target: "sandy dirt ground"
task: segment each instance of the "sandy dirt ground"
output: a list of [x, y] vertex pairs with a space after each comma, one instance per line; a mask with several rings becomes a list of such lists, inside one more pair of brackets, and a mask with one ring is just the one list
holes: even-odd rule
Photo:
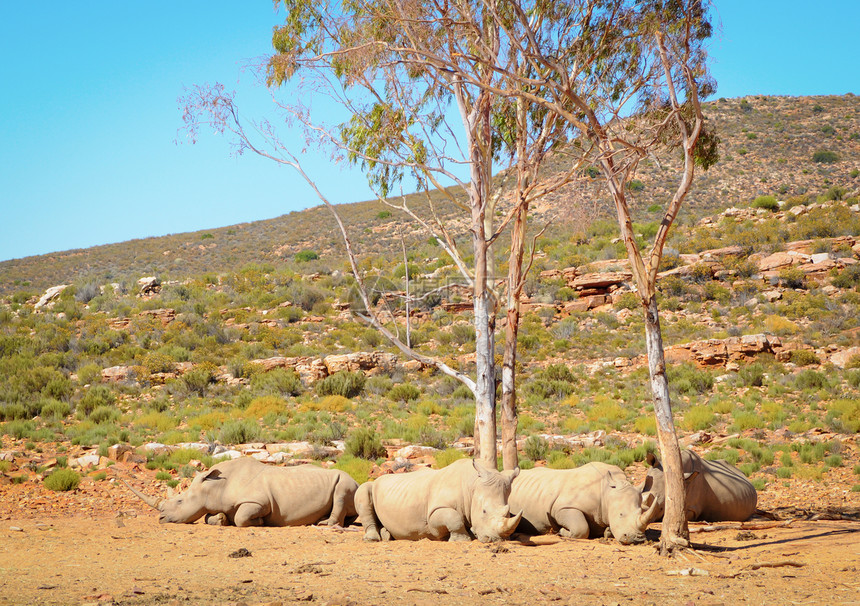
[[860, 604], [860, 523], [846, 520], [795, 521], [785, 526], [748, 530], [733, 528], [692, 534], [696, 548], [669, 559], [656, 555], [654, 542], [626, 547], [613, 540], [574, 540], [551, 536], [523, 542], [510, 540], [498, 544], [429, 542], [364, 543], [360, 529], [340, 532], [324, 527], [242, 529], [233, 527], [159, 524], [152, 512], [126, 507], [118, 515], [100, 511], [62, 515], [0, 516], [0, 605], [37, 604], [176, 604], [404, 604], [664, 604]]

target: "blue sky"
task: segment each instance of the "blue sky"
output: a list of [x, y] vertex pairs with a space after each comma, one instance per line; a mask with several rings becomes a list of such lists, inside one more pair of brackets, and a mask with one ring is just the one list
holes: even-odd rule
[[[271, 218], [319, 203], [307, 186], [290, 170], [251, 155], [232, 157], [226, 138], [205, 134], [196, 145], [176, 144], [182, 116], [176, 100], [189, 85], [221, 82], [238, 92], [237, 100], [245, 114], [265, 116], [271, 98], [243, 66], [268, 52], [272, 27], [282, 19], [269, 2], [201, 1], [126, 3], [101, 1], [32, 3], [3, 0], [0, 33], [0, 260]], [[823, 0], [813, 5], [803, 0], [715, 0], [716, 12], [722, 27], [712, 46], [712, 71], [719, 84], [717, 96], [860, 94], [856, 29], [860, 19], [860, 0]], [[326, 156], [309, 153], [303, 159], [310, 174], [319, 176], [326, 194], [337, 203], [372, 198], [360, 174], [330, 167]]]

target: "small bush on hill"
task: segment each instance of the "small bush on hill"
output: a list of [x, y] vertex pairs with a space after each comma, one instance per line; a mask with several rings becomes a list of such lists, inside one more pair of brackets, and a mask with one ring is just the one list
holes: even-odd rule
[[373, 462], [348, 454], [343, 454], [337, 461], [334, 468], [344, 471], [348, 474], [359, 484], [361, 484], [368, 481]]
[[296, 396], [302, 393], [304, 389], [300, 378], [296, 372], [290, 369], [277, 368], [268, 372], [256, 373], [251, 377], [250, 386], [254, 393], [262, 395], [285, 395]]
[[319, 255], [315, 251], [309, 250], [304, 250], [297, 253], [294, 258], [298, 262], [307, 262], [319, 259]]
[[386, 456], [387, 452], [375, 430], [367, 427], [359, 427], [349, 434], [345, 441], [345, 449], [346, 453], [355, 457], [371, 460]]
[[85, 390], [84, 395], [76, 406], [77, 413], [80, 418], [88, 417], [96, 408], [104, 406], [113, 406], [116, 401], [116, 397], [112, 390], [108, 387], [103, 385], [95, 385]]
[[790, 361], [799, 366], [804, 366], [821, 363], [820, 361], [813, 351], [802, 349], [791, 351]]
[[462, 458], [466, 458], [466, 455], [463, 451], [456, 448], [447, 448], [435, 454], [436, 469], [441, 469]]
[[229, 421], [222, 426], [219, 437], [220, 441], [224, 444], [240, 444], [258, 441], [262, 433], [258, 424], [254, 421], [248, 419]]
[[317, 382], [315, 388], [317, 394], [322, 396], [331, 395], [339, 395], [349, 399], [358, 396], [363, 390], [365, 383], [365, 375], [361, 372], [338, 371], [338, 372], [323, 379]]
[[80, 475], [72, 470], [66, 468], [62, 468], [56, 470], [46, 477], [44, 481], [45, 487], [55, 492], [69, 491], [76, 489], [80, 481]]
[[806, 283], [806, 275], [800, 268], [785, 268], [780, 270], [778, 275], [780, 284], [787, 288], [804, 288]]
[[839, 161], [839, 155], [835, 152], [828, 150], [819, 150], [815, 151], [812, 157], [813, 162], [820, 163], [824, 163], [828, 164], [835, 163]]
[[393, 386], [388, 392], [387, 397], [396, 402], [406, 402], [416, 400], [420, 397], [421, 392], [419, 388], [409, 383], [404, 383]]
[[537, 436], [530, 436], [526, 441], [523, 448], [524, 453], [531, 461], [545, 460], [550, 447], [546, 440]]
[[778, 211], [780, 207], [777, 200], [775, 196], [769, 195], [763, 195], [763, 196], [756, 197], [752, 204], [752, 207], [765, 209], [774, 212]]

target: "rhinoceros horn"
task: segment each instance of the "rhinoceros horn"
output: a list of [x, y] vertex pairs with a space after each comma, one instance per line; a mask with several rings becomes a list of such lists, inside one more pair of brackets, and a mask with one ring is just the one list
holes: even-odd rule
[[503, 521], [503, 536], [508, 536], [513, 533], [516, 529], [521, 520], [522, 514], [522, 509], [519, 513], [509, 518], [505, 518]]
[[156, 510], [160, 510], [163, 499], [156, 499], [155, 497], [151, 497], [135, 489], [126, 482], [121, 479], [128, 489], [148, 505]]
[[652, 520], [658, 504], [654, 494], [649, 492], [643, 500], [641, 512], [638, 519], [638, 528], [640, 532], [644, 532]]

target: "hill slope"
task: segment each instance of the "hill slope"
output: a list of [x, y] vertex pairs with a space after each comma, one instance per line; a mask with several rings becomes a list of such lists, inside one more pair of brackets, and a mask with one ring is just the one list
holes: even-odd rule
[[[860, 98], [850, 95], [811, 97], [748, 97], [740, 99], [720, 99], [706, 104], [706, 112], [722, 140], [720, 162], [698, 177], [687, 202], [685, 214], [695, 216], [733, 206], [746, 206], [759, 194], [773, 194], [782, 198], [819, 193], [834, 185], [853, 190], [860, 188]], [[210, 272], [231, 272], [251, 263], [276, 263], [306, 248], [322, 253], [342, 250], [335, 224], [325, 207], [316, 207], [272, 219], [211, 230], [150, 238], [0, 262], [0, 295], [23, 289], [39, 291], [56, 284], [94, 280], [119, 281], [151, 274], [178, 279]], [[583, 179], [537, 204], [536, 223], [553, 221], [560, 236], [575, 207], [586, 208], [576, 218], [606, 215], [609, 202], [601, 179]], [[381, 254], [400, 244], [395, 218], [379, 219], [383, 207], [377, 200], [340, 206], [340, 210], [349, 225], [359, 251]], [[641, 211], [670, 198], [672, 171], [645, 160], [637, 177], [642, 189], [633, 194], [634, 204]], [[836, 162], [815, 162], [812, 157], [817, 152], [836, 153]], [[549, 170], [560, 169], [564, 155], [559, 155]], [[340, 265], [341, 261], [330, 258], [330, 264]], [[426, 240], [426, 235], [413, 237]]]

